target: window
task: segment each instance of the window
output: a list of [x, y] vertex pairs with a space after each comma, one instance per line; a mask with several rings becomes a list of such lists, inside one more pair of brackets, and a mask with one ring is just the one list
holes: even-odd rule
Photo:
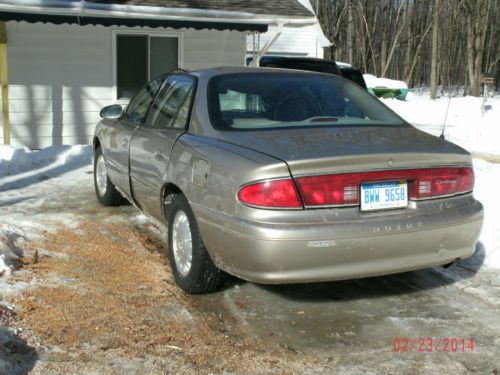
[[152, 34], [116, 34], [116, 95], [117, 99], [129, 99], [148, 81], [165, 73], [175, 70], [179, 65], [179, 36], [159, 36]]
[[145, 120], [152, 102], [155, 97], [157, 92], [165, 78], [164, 76], [150, 82], [140, 90], [134, 98], [130, 102], [125, 112], [125, 116], [126, 116], [134, 122], [138, 124], [142, 124]]
[[156, 128], [185, 128], [188, 116], [190, 101], [193, 92], [194, 80], [188, 76], [176, 75], [169, 77], [160, 91], [151, 108], [150, 115], [148, 119], [148, 126]]
[[344, 126], [402, 126], [405, 122], [357, 85], [336, 76], [294, 73], [237, 73], [217, 76], [211, 79], [208, 86], [208, 108], [211, 121], [215, 128], [221, 130], [236, 130], [267, 129], [293, 127]]

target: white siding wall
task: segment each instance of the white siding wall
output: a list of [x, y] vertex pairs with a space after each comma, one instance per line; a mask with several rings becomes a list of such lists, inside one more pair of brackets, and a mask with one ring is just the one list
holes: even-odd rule
[[[317, 32], [314, 26], [305, 26], [307, 27], [297, 28], [285, 27], [281, 35], [275, 42], [267, 54], [314, 57], [323, 58], [323, 48], [318, 44], [317, 37]], [[266, 42], [275, 35], [277, 27], [273, 26], [270, 26], [268, 32], [261, 34], [260, 41], [260, 47], [263, 48]], [[247, 39], [247, 51], [251, 53], [252, 49], [253, 39], [251, 35]]]
[[[59, 25], [19, 22], [7, 22], [8, 50], [9, 90], [11, 133], [11, 143], [16, 146], [27, 146], [33, 148], [40, 148], [55, 144], [73, 144], [88, 143], [92, 140], [93, 129], [99, 118], [99, 111], [103, 106], [111, 104], [115, 101], [113, 74], [113, 51], [112, 30], [131, 30], [123, 28], [107, 28], [98, 26]], [[244, 65], [246, 35], [240, 32], [197, 30], [182, 30], [184, 43], [183, 50], [183, 68], [194, 69], [224, 65]], [[3, 133], [0, 131], [0, 143], [3, 143]], [[151, 29], [156, 33], [162, 29]]]

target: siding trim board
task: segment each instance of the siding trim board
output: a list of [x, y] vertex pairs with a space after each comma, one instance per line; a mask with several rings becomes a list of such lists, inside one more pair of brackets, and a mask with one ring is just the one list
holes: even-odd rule
[[221, 31], [228, 30], [247, 32], [266, 32], [268, 29], [268, 24], [218, 22], [212, 21], [187, 21], [175, 20], [153, 19], [107, 17], [98, 17], [63, 15], [40, 14], [7, 12], [0, 12], [0, 21], [25, 21], [31, 23], [41, 22], [44, 23], [50, 23], [58, 25], [65, 24], [77, 24], [81, 26], [92, 25], [94, 26], [99, 25], [109, 27], [123, 26], [128, 27], [137, 27], [135, 26], [156, 28], [161, 27], [178, 29], [185, 28], [190, 28], [198, 30], [207, 29], [212, 29]]

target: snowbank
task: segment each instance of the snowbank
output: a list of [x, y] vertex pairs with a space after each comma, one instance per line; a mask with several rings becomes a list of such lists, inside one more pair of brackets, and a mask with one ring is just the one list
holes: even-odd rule
[[88, 162], [91, 155], [90, 153], [91, 149], [89, 145], [83, 145], [69, 146], [65, 145], [59, 146], [53, 146], [37, 151], [32, 151], [27, 148], [17, 148], [7, 145], [0, 145], [0, 178], [7, 176], [11, 173], [17, 173], [20, 171], [32, 171], [48, 165], [52, 167], [63, 165], [71, 166], [75, 164], [81, 163], [82, 159]]
[[[445, 138], [463, 147], [474, 154], [484, 156], [500, 156], [500, 95], [488, 99], [485, 114], [481, 116], [482, 99], [475, 97], [441, 97], [434, 101], [429, 98], [429, 92], [410, 92], [407, 96], [405, 101], [390, 99], [380, 99], [387, 105], [406, 120], [418, 128], [435, 135], [440, 135], [446, 118]], [[449, 106], [448, 116], [446, 115]]]

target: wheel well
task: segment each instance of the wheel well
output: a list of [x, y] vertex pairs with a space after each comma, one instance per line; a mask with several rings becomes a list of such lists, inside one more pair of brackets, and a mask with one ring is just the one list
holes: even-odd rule
[[95, 150], [96, 151], [99, 146], [100, 148], [100, 142], [98, 138], [96, 137], [94, 137], [93, 142], [93, 151], [95, 154]]
[[162, 204], [163, 210], [163, 215], [168, 222], [168, 213], [169, 207], [172, 202], [172, 199], [173, 195], [177, 194], [184, 195], [180, 189], [174, 184], [170, 183], [167, 183], [163, 188], [162, 198], [163, 206]]

